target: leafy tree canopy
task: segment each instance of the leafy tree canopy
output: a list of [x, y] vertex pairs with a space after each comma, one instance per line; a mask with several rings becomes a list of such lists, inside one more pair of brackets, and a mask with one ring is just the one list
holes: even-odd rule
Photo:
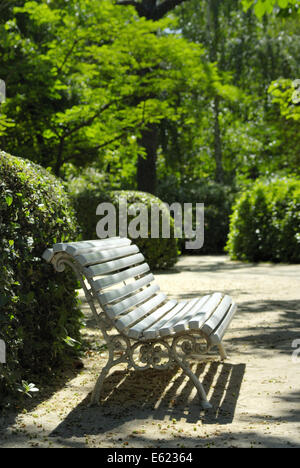
[[275, 9], [287, 9], [296, 10], [300, 15], [299, 0], [242, 0], [243, 7], [246, 11], [254, 5], [254, 12], [258, 18], [262, 18], [266, 14], [270, 14]]
[[111, 158], [119, 147], [130, 147], [131, 159], [141, 151], [137, 143], [139, 132], [149, 124], [167, 118], [174, 121], [185, 112], [184, 106], [178, 105], [177, 94], [185, 96], [194, 92], [206, 96], [219, 94], [227, 98], [234, 94], [234, 89], [219, 76], [216, 66], [203, 61], [203, 49], [200, 45], [191, 43], [174, 32], [174, 23], [168, 18], [155, 22], [137, 17], [134, 7], [126, 8], [113, 4], [111, 0], [81, 0], [68, 2], [60, 9], [60, 2], [42, 2], [30, 1], [13, 9], [13, 17], [0, 25], [3, 40], [0, 46], [3, 60], [4, 77], [9, 91], [4, 109], [13, 116], [16, 124], [14, 131], [8, 132], [4, 140], [11, 151], [19, 154], [28, 149], [28, 140], [31, 142], [31, 154], [26, 153], [31, 159], [53, 168], [57, 174], [64, 163], [86, 164], [104, 154], [103, 149], [109, 147]]

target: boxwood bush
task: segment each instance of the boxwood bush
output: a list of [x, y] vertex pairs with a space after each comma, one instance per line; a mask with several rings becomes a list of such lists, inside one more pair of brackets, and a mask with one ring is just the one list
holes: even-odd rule
[[52, 369], [77, 353], [80, 341], [80, 332], [82, 316], [77, 302], [75, 289], [77, 282], [71, 273], [67, 275], [61, 275], [54, 272], [53, 268], [41, 259], [44, 249], [54, 243], [64, 241], [74, 241], [78, 235], [78, 227], [74, 213], [62, 184], [45, 170], [31, 162], [0, 152], [0, 305], [1, 309], [0, 320], [0, 337], [6, 344], [6, 364], [0, 364], [0, 391], [2, 395], [14, 392], [22, 379], [31, 381], [37, 373], [46, 375]]
[[[229, 230], [229, 219], [235, 195], [235, 190], [229, 186], [225, 186], [214, 181], [202, 178], [203, 179], [191, 180], [187, 179], [179, 182], [175, 176], [170, 175], [163, 180], [160, 180], [158, 186], [158, 196], [163, 200], [170, 204], [177, 202], [181, 204], [190, 203], [195, 207], [197, 203], [204, 203], [204, 243], [201, 249], [185, 250], [185, 240], [180, 238], [179, 243], [180, 250], [184, 253], [189, 254], [204, 254], [204, 255], [224, 253], [226, 243]], [[195, 224], [192, 229], [195, 229]]]
[[[119, 198], [126, 199], [128, 207], [137, 203], [141, 203], [147, 207], [148, 217], [149, 221], [148, 238], [133, 238], [133, 242], [138, 246], [151, 268], [156, 269], [166, 269], [172, 266], [176, 263], [179, 254], [177, 240], [174, 236], [174, 223], [162, 201], [156, 197], [147, 193], [136, 191], [105, 191], [97, 190], [93, 187], [71, 193], [77, 215], [78, 220], [82, 230], [82, 238], [86, 240], [98, 238], [96, 230], [97, 222], [101, 219], [100, 216], [96, 216], [96, 210], [98, 205], [103, 202], [112, 203], [116, 210], [117, 221], [119, 218]], [[159, 206], [169, 218], [170, 226], [170, 238], [151, 238], [150, 233], [150, 213], [152, 204]], [[133, 215], [128, 215], [128, 226], [134, 217]], [[119, 235], [119, 229], [117, 224], [116, 234]], [[160, 233], [161, 231], [161, 215], [160, 217]], [[126, 235], [130, 238], [130, 233]]]
[[296, 263], [300, 262], [300, 180], [289, 178], [282, 178], [269, 181], [259, 180], [250, 188], [242, 193], [234, 206], [230, 223], [230, 231], [226, 248], [232, 259], [251, 261], [255, 262], [262, 261], [285, 262]]

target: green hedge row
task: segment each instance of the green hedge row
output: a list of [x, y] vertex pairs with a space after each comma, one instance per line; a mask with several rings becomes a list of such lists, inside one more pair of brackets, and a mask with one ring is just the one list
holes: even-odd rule
[[251, 261], [255, 262], [264, 261], [300, 263], [300, 180], [284, 178], [271, 181], [258, 180], [253, 186], [241, 195], [234, 206], [230, 224], [230, 231], [226, 249], [232, 259]]
[[64, 275], [57, 274], [41, 257], [45, 248], [57, 242], [66, 241], [74, 241], [78, 235], [78, 226], [72, 207], [61, 183], [42, 168], [28, 161], [0, 152], [0, 305], [1, 309], [0, 320], [0, 337], [6, 344], [6, 364], [0, 364], [0, 389], [1, 395], [15, 392], [17, 384], [23, 379], [31, 380], [34, 374], [46, 374], [53, 368], [76, 354], [78, 348], [69, 346], [74, 343], [69, 337], [80, 342], [80, 332], [82, 316], [77, 302], [75, 288], [78, 284], [72, 274]]

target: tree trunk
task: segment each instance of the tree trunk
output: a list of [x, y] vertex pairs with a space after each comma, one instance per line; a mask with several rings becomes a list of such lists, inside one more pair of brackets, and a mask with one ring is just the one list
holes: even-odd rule
[[[157, 179], [156, 168], [157, 152], [159, 144], [159, 124], [149, 124], [147, 129], [143, 130], [139, 142], [141, 146], [145, 149], [145, 157], [139, 156], [137, 166], [137, 185], [139, 190], [155, 194]], [[148, 20], [158, 20], [164, 17], [168, 12], [173, 10], [177, 6], [189, 0], [164, 0], [163, 2], [159, 2], [156, 0], [143, 0], [139, 1], [133, 0], [119, 0], [115, 4], [126, 6], [130, 5], [134, 6], [139, 16], [144, 17]]]
[[157, 180], [156, 169], [157, 151], [159, 142], [158, 127], [156, 124], [149, 124], [148, 128], [144, 129], [141, 133], [140, 144], [145, 149], [146, 155], [145, 157], [141, 156], [138, 157], [137, 170], [137, 182], [138, 190], [151, 193], [155, 195], [156, 193], [156, 184]]
[[61, 137], [58, 149], [58, 151], [54, 168], [54, 173], [58, 178], [60, 175], [60, 171], [62, 164], [62, 158], [64, 143], [64, 137]]
[[[211, 62], [216, 62], [218, 58], [217, 57], [220, 41], [219, 14], [220, 0], [208, 0], [208, 34], [210, 38], [210, 48], [209, 53]], [[217, 94], [214, 98], [213, 105], [214, 131], [213, 130], [214, 144], [214, 156], [216, 164], [215, 179], [217, 182], [222, 183], [224, 182], [224, 172], [222, 158], [222, 145], [220, 128], [219, 115], [219, 108], [220, 98]]]
[[222, 183], [224, 182], [224, 172], [222, 158], [222, 145], [220, 132], [219, 115], [219, 100], [221, 99], [217, 95], [214, 99], [214, 155], [216, 163], [216, 167], [215, 178], [217, 182]]

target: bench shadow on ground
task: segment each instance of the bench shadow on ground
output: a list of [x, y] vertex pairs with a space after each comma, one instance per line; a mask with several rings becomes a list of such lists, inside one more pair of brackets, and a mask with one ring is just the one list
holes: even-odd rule
[[121, 425], [139, 420], [153, 420], [167, 424], [175, 420], [195, 424], [200, 421], [204, 424], [230, 424], [233, 420], [240, 390], [245, 371], [245, 364], [233, 364], [214, 361], [205, 363], [192, 363], [192, 370], [202, 382], [213, 408], [207, 411], [202, 410], [199, 404], [199, 398], [192, 383], [178, 368], [162, 371], [151, 369], [143, 371], [114, 371], [105, 380], [101, 398], [101, 406], [88, 407], [90, 395], [74, 409], [69, 414], [64, 420], [49, 436], [56, 437], [62, 437], [66, 439], [73, 437], [84, 437], [88, 435], [99, 435], [117, 430]]

